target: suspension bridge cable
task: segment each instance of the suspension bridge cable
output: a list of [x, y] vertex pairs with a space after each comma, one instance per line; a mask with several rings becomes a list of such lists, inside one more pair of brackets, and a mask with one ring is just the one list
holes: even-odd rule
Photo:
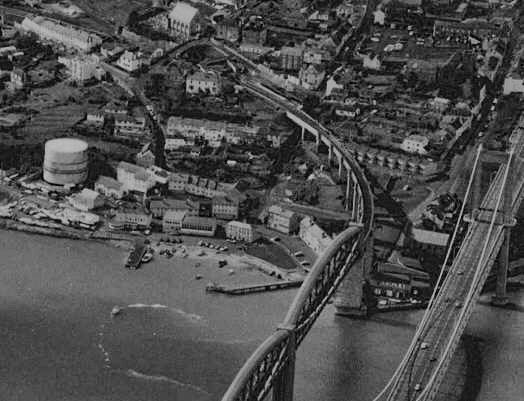
[[459, 226], [462, 219], [473, 182], [476, 170], [482, 149], [482, 144], [480, 144], [477, 151], [472, 171], [469, 178], [465, 196], [461, 208], [459, 215], [443, 264], [433, 291], [424, 314], [419, 324], [415, 333], [409, 349], [388, 382], [378, 395], [372, 401], [379, 401], [384, 394], [386, 393], [393, 383], [398, 384], [399, 378], [398, 376], [402, 369], [404, 369], [414, 349], [418, 342], [418, 338], [426, 326], [428, 318], [430, 314], [430, 309], [433, 304], [438, 292], [439, 285], [444, 275], [444, 269], [450, 257], [458, 231]]
[[[447, 354], [451, 348], [457, 334], [461, 323], [472, 300], [477, 286], [475, 284], [481, 274], [481, 266], [489, 244], [491, 235], [497, 216], [499, 208], [505, 188], [512, 158], [514, 153], [514, 147], [510, 151], [502, 182], [501, 188], [497, 196], [497, 199], [493, 214], [480, 257], [477, 264], [473, 280], [473, 284], [469, 290], [461, 310], [458, 321], [458, 324], [455, 325], [451, 336], [442, 355], [447, 355]], [[444, 363], [445, 358], [441, 357], [437, 366], [421, 394], [417, 397], [417, 401], [421, 401], [435, 381], [438, 373]]]

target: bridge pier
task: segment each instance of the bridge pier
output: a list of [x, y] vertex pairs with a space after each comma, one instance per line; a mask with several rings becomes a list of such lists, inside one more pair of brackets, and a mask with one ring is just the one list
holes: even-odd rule
[[348, 273], [341, 283], [336, 293], [334, 303], [336, 310], [335, 314], [355, 318], [365, 318], [369, 316], [368, 294], [367, 295], [368, 281], [373, 263], [373, 237], [371, 236], [365, 248], [360, 261], [356, 262], [353, 267]]

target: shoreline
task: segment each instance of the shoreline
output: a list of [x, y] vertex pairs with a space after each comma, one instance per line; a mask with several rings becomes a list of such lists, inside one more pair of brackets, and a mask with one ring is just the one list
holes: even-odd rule
[[[0, 229], [7, 231], [15, 231], [64, 239], [93, 241], [101, 243], [108, 244], [117, 248], [130, 249], [134, 240], [138, 236], [126, 233], [88, 232], [67, 227], [63, 229], [37, 226], [23, 223], [16, 220], [0, 219]], [[238, 262], [243, 258], [245, 263], [252, 266], [269, 277], [274, 277], [283, 279], [295, 277], [296, 273], [286, 271], [271, 263], [265, 260], [249, 254], [241, 254], [235, 253], [219, 254], [214, 250], [206, 248], [206, 256], [198, 256], [198, 252], [202, 250], [202, 247], [191, 245], [183, 245], [183, 247], [191, 251], [191, 258], [211, 258], [215, 259], [226, 258], [232, 261]], [[165, 243], [161, 246], [151, 245], [157, 256], [159, 250], [163, 248], [173, 248], [172, 244]]]

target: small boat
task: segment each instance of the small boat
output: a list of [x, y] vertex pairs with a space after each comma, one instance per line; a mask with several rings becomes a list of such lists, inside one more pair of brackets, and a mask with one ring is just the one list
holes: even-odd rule
[[197, 274], [195, 277], [196, 280], [199, 280], [203, 278], [204, 277], [200, 274]]
[[153, 258], [153, 254], [150, 252], [146, 252], [142, 258], [142, 260], [141, 258], [142, 263], [146, 263], [152, 260]]
[[122, 312], [123, 308], [122, 308], [118, 306], [114, 306], [111, 311], [111, 317], [114, 317], [118, 315]]
[[233, 269], [229, 269], [228, 272], [229, 275], [231, 275], [235, 274], [235, 271]]
[[218, 267], [221, 268], [227, 265], [227, 261], [225, 260], [220, 260], [219, 263]]

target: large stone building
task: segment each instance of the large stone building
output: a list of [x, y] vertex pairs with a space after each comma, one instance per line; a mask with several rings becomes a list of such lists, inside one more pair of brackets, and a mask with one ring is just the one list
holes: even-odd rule
[[117, 180], [122, 183], [124, 191], [133, 191], [145, 193], [155, 185], [155, 181], [151, 174], [144, 168], [133, 164], [122, 161], [117, 166]]
[[267, 223], [268, 227], [274, 230], [281, 232], [285, 234], [291, 234], [297, 232], [299, 225], [299, 216], [291, 210], [285, 209], [277, 205], [272, 205], [268, 210], [268, 219]]
[[188, 39], [199, 32], [201, 27], [199, 10], [184, 2], [178, 2], [168, 15], [170, 32], [174, 35], [184, 39]]
[[242, 241], [248, 242], [252, 242], [254, 237], [253, 228], [251, 224], [245, 223], [238, 221], [230, 221], [225, 226], [226, 238]]
[[40, 39], [54, 42], [69, 48], [75, 48], [87, 52], [91, 51], [97, 46], [101, 45], [102, 40], [98, 35], [80, 30], [68, 24], [60, 24], [40, 16], [33, 17], [26, 17], [22, 22], [20, 26], [23, 31], [35, 33]]

